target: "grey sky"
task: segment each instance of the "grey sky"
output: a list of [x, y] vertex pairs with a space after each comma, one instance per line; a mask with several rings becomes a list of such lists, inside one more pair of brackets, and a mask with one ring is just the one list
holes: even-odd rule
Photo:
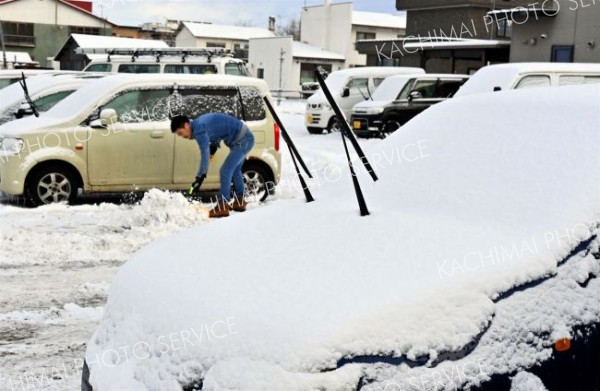
[[[124, 25], [138, 25], [145, 22], [152, 22], [161, 21], [167, 18], [174, 19], [203, 21], [224, 24], [238, 24], [242, 23], [259, 27], [266, 27], [269, 15], [278, 17], [283, 23], [291, 18], [300, 16], [302, 8], [305, 4], [308, 6], [322, 4], [324, 0], [164, 0], [94, 0], [94, 13], [107, 17], [110, 21]], [[354, 0], [354, 9], [360, 11], [396, 13], [395, 0]], [[334, 3], [348, 1], [333, 0]]]

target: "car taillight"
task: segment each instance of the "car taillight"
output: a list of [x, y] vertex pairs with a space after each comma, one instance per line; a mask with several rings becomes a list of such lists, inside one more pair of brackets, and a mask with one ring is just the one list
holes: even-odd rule
[[274, 123], [274, 139], [275, 150], [278, 151], [279, 151], [280, 145], [280, 129], [278, 124], [276, 123]]

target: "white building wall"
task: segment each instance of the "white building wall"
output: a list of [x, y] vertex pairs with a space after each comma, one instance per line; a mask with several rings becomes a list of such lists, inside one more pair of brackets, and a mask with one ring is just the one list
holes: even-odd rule
[[351, 31], [351, 43], [348, 52], [346, 52], [347, 63], [349, 67], [356, 66], [362, 66], [366, 65], [366, 55], [361, 54], [355, 49], [355, 45], [357, 38], [357, 32], [374, 33], [376, 34], [375, 39], [384, 40], [394, 40], [398, 39], [399, 30], [379, 27], [353, 25]]
[[9, 3], [0, 6], [2, 21], [16, 21], [26, 23], [78, 26], [95, 27], [111, 27], [108, 23], [54, 0], [21, 0]]
[[184, 27], [183, 27], [180, 32], [176, 35], [175, 41], [176, 47], [197, 47], [196, 44], [196, 39], [191, 33], [188, 28]]
[[279, 61], [281, 49], [285, 51], [282, 67], [282, 81], [281, 90], [297, 90], [299, 82], [299, 65], [297, 71], [298, 75], [294, 79], [294, 62], [292, 56], [292, 36], [286, 37], [262, 38], [249, 39], [249, 52], [248, 67], [253, 76], [257, 77], [259, 68], [264, 69], [264, 79], [268, 85], [270, 90], [279, 90], [280, 61]]

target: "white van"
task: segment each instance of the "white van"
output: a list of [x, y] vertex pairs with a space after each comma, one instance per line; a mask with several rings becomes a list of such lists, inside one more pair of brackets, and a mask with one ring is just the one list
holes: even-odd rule
[[239, 76], [251, 76], [243, 60], [235, 58], [231, 53], [220, 49], [219, 50], [192, 48], [140, 49], [117, 49], [103, 48], [85, 49], [80, 48], [75, 52], [85, 54], [93, 60], [82, 71], [89, 72], [136, 73], [165, 73], [188, 74], [225, 74]]
[[506, 63], [486, 66], [478, 70], [456, 93], [455, 97], [481, 93], [512, 89], [558, 86], [600, 83], [600, 64], [582, 63]]
[[[369, 98], [382, 81], [388, 76], [400, 74], [421, 74], [426, 72], [421, 68], [411, 67], [359, 67], [332, 72], [325, 81], [327, 86], [346, 118], [350, 118], [351, 111], [354, 105]], [[323, 92], [320, 90], [307, 99], [305, 124], [309, 133], [314, 134], [322, 133], [326, 129], [330, 131], [340, 130], [334, 113]]]

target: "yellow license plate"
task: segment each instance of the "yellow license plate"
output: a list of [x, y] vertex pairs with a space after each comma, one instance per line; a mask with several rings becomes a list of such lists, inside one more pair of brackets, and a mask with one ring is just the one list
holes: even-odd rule
[[360, 129], [361, 127], [361, 122], [359, 121], [354, 121], [353, 124], [354, 129]]
[[311, 115], [307, 115], [306, 118], [307, 123], [312, 124], [313, 122], [313, 116]]

